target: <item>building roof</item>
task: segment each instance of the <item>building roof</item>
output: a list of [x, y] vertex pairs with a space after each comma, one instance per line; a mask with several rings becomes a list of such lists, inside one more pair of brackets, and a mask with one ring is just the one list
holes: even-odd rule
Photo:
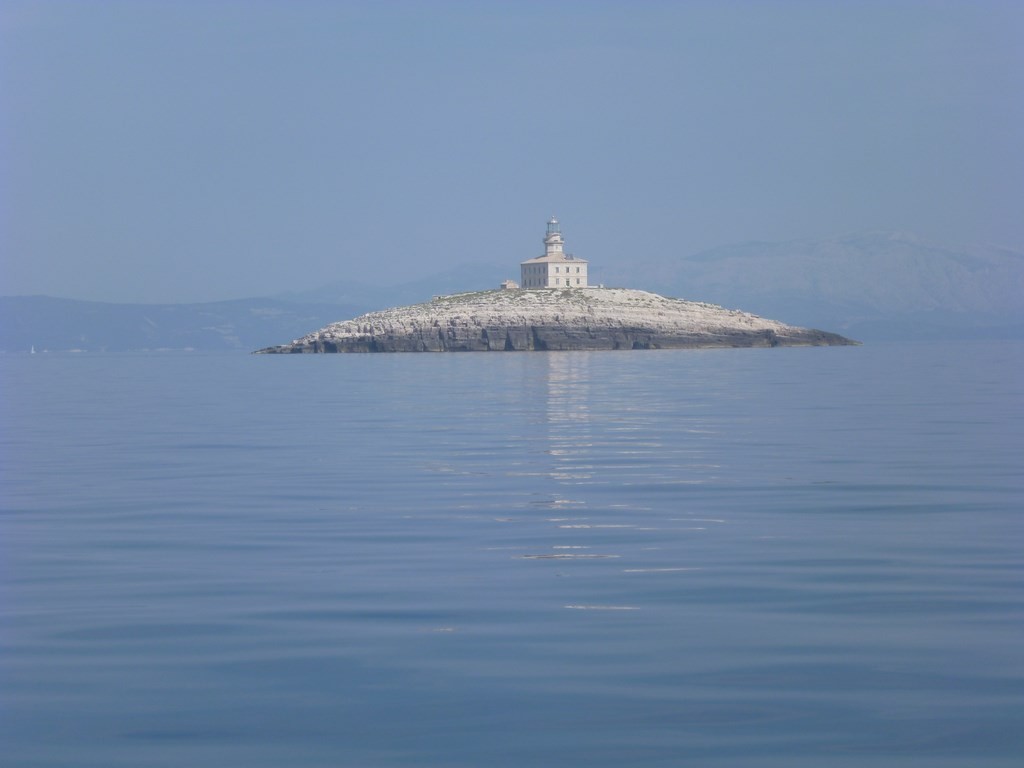
[[558, 253], [559, 254], [544, 255], [521, 262], [521, 265], [530, 264], [570, 262], [580, 264], [585, 264], [589, 262], [584, 259], [576, 257], [570, 254]]

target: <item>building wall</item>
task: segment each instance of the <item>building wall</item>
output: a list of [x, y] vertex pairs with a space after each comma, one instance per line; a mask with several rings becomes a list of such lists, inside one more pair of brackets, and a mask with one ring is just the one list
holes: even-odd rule
[[588, 287], [587, 261], [568, 259], [550, 262], [525, 263], [521, 265], [521, 279], [520, 284], [524, 289], [540, 288]]

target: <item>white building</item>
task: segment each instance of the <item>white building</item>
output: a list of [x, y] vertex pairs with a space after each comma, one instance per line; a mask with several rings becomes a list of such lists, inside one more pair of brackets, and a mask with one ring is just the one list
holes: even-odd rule
[[521, 287], [525, 289], [548, 288], [587, 287], [587, 261], [563, 252], [563, 241], [558, 221], [553, 217], [547, 224], [546, 234], [544, 238], [545, 254], [541, 256], [521, 262]]

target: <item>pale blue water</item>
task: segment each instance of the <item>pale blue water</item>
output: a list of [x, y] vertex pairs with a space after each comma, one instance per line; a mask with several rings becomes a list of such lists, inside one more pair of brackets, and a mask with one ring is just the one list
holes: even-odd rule
[[331, 356], [19, 355], [0, 358], [3, 391], [0, 550], [0, 763], [13, 766], [1011, 766], [1024, 765], [1024, 397], [1024, 345], [979, 343], [846, 348], [605, 353]]

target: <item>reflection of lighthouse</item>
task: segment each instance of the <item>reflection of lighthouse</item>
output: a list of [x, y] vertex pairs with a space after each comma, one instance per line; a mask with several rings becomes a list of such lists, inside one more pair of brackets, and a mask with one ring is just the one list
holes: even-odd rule
[[564, 244], [559, 222], [553, 216], [547, 223], [544, 239], [545, 251], [544, 255], [521, 262], [521, 286], [527, 289], [550, 288], [579, 288], [588, 287], [587, 274], [588, 262], [573, 255], [564, 253]]
[[547, 452], [552, 458], [551, 478], [566, 484], [579, 484], [593, 478], [593, 440], [591, 428], [590, 399], [590, 355], [586, 353], [545, 354], [545, 362], [548, 368], [547, 382], [548, 386], [546, 409], [549, 444]]

